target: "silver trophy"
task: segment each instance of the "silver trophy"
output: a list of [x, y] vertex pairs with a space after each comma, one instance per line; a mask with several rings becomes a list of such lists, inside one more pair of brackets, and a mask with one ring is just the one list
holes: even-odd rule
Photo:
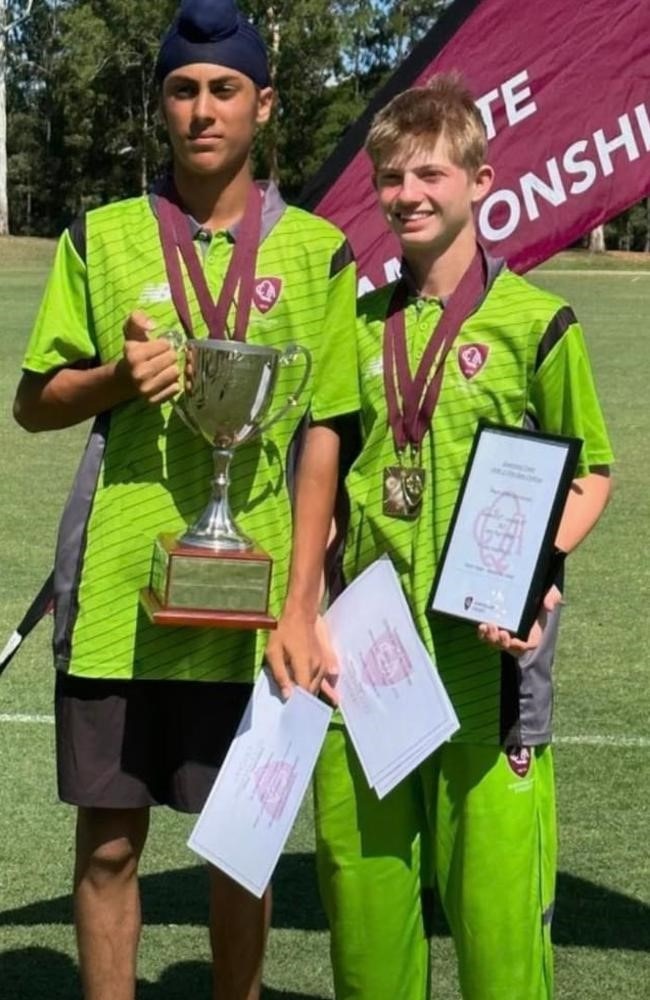
[[[311, 356], [305, 348], [294, 344], [282, 351], [249, 343], [215, 340], [185, 340], [171, 332], [165, 336], [182, 352], [184, 371], [184, 391], [174, 406], [191, 429], [202, 436], [213, 447], [214, 473], [212, 497], [199, 518], [179, 539], [167, 534], [158, 536], [154, 549], [149, 587], [141, 592], [141, 599], [152, 621], [163, 624], [230, 625], [246, 628], [273, 627], [275, 622], [267, 613], [272, 559], [238, 528], [231, 514], [228, 495], [229, 471], [234, 449], [269, 429], [295, 405], [311, 374]], [[301, 359], [305, 367], [298, 386], [274, 413], [270, 411], [280, 368]]]

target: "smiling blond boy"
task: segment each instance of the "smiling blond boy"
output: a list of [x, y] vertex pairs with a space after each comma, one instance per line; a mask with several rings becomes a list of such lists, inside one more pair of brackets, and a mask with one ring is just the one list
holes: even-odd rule
[[[493, 184], [484, 127], [471, 95], [455, 76], [438, 76], [428, 86], [401, 93], [374, 118], [367, 141], [380, 208], [402, 247], [402, 279], [361, 299], [357, 330], [360, 369], [362, 450], [345, 480], [351, 511], [343, 567], [347, 582], [386, 552], [397, 569], [420, 635], [434, 658], [461, 722], [458, 734], [381, 801], [366, 784], [342, 723], [333, 724], [318, 766], [315, 789], [319, 879], [331, 929], [336, 996], [341, 1000], [425, 1000], [431, 995], [426, 912], [435, 880], [453, 936], [464, 1000], [549, 1000], [552, 994], [551, 918], [553, 913], [556, 845], [551, 727], [551, 669], [560, 587], [551, 586], [529, 639], [522, 643], [489, 623], [478, 627], [433, 615], [427, 610], [434, 576], [479, 418], [579, 437], [584, 441], [578, 471], [556, 540], [558, 557], [573, 550], [596, 522], [608, 499], [611, 452], [593, 383], [582, 333], [571, 308], [554, 295], [532, 286], [478, 246], [473, 210]], [[482, 273], [478, 296], [448, 349], [438, 351], [429, 379], [440, 369], [440, 393], [421, 440], [399, 440], [393, 411], [403, 405], [396, 372], [386, 365], [396, 354], [389, 340], [403, 328], [410, 372], [414, 373], [445, 308], [472, 267]], [[386, 471], [402, 467], [419, 481], [418, 497], [387, 505], [383, 490]]]

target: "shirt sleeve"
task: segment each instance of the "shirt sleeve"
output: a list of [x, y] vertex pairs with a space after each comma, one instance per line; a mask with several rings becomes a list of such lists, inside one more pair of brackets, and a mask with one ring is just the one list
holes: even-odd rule
[[357, 411], [360, 407], [356, 328], [356, 268], [349, 244], [345, 240], [332, 257], [319, 363], [315, 373], [311, 404], [311, 420], [317, 422]]
[[28, 344], [23, 362], [23, 370], [43, 374], [52, 370], [95, 359], [97, 351], [91, 324], [85, 263], [75, 248], [69, 230], [65, 230], [59, 242], [55, 259]]
[[[539, 359], [533, 378], [529, 400], [533, 415], [540, 429], [547, 432], [576, 437], [583, 441], [576, 476], [585, 476], [596, 466], [608, 465], [614, 460], [604, 419], [598, 398], [582, 329], [571, 313], [569, 324], [556, 325], [559, 334]], [[553, 327], [554, 319], [549, 326], [549, 332]]]

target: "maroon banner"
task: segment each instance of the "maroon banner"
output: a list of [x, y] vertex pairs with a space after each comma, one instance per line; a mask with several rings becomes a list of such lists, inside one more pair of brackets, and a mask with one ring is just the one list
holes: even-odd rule
[[396, 277], [400, 250], [379, 212], [371, 183], [370, 164], [362, 146], [372, 114], [395, 94], [408, 87], [423, 84], [437, 71], [459, 70], [477, 98], [490, 138], [489, 161], [497, 171], [494, 186], [476, 213], [482, 242], [519, 272], [524, 272], [650, 193], [650, 3], [646, 0], [589, 0], [583, 3], [549, 0], [544, 3], [523, 3], [519, 0], [456, 0], [383, 88], [307, 188], [302, 203], [344, 229], [358, 259], [362, 292]]

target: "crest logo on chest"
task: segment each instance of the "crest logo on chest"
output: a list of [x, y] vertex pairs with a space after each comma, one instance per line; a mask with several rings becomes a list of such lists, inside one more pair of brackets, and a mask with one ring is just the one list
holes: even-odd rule
[[269, 311], [275, 304], [280, 296], [282, 288], [282, 279], [275, 277], [261, 277], [256, 280], [254, 288], [253, 302], [258, 311], [265, 313]]
[[467, 380], [471, 380], [485, 365], [489, 354], [489, 346], [478, 343], [473, 343], [459, 347], [458, 354], [458, 361], [460, 370], [462, 374]]

